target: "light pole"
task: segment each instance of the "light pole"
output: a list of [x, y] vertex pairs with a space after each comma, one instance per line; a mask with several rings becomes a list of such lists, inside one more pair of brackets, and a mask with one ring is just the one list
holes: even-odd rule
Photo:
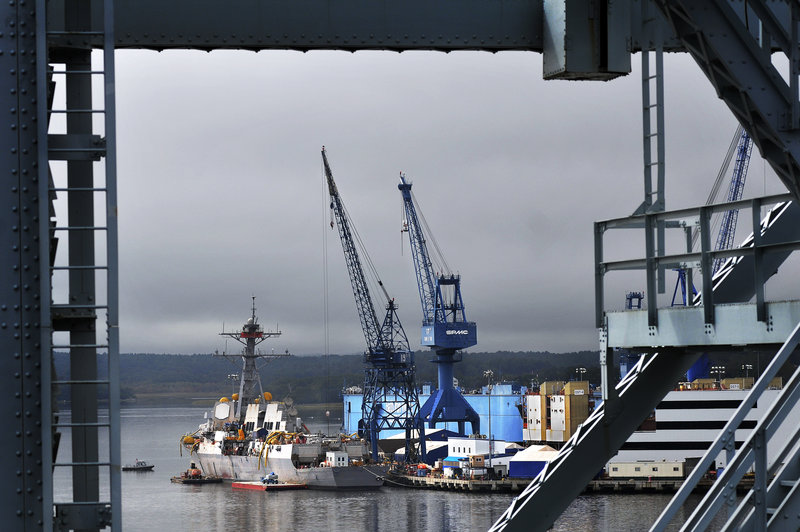
[[712, 366], [711, 370], [710, 371], [711, 374], [716, 374], [717, 376], [717, 380], [720, 385], [720, 389], [721, 387], [721, 383], [722, 377], [725, 373], [725, 366]]
[[579, 378], [578, 377], [579, 382], [584, 380], [584, 376], [587, 371], [586, 368], [582, 367], [578, 367], [577, 369], [576, 367], [576, 374], [578, 374]]
[[745, 375], [746, 378], [749, 377], [749, 371], [753, 369], [753, 368], [752, 364], [743, 364], [741, 367], [741, 369], [745, 370], [746, 376]]
[[489, 449], [489, 460], [490, 478], [493, 477], [492, 462], [492, 456], [493, 452], [492, 445], [491, 417], [491, 395], [492, 387], [491, 380], [493, 376], [493, 370], [485, 370], [483, 374], [487, 378], [488, 400], [488, 427]]

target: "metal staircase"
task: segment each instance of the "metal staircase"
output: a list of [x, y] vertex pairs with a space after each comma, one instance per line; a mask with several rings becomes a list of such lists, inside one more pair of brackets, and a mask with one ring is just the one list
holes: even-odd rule
[[[42, 327], [43, 381], [43, 414], [43, 446], [54, 451], [43, 453], [45, 470], [54, 469], [54, 475], [44, 475], [44, 508], [54, 507], [54, 520], [43, 525], [46, 530], [78, 530], [121, 529], [118, 299], [117, 216], [114, 55], [114, 17], [112, 0], [69, 1], [56, 5], [37, 0], [37, 67], [39, 116], [48, 116], [45, 124], [39, 121], [39, 167], [48, 167], [51, 179], [40, 182], [40, 197], [50, 197], [50, 204], [39, 207], [43, 218], [50, 222], [40, 227], [40, 250], [51, 258], [41, 276], [42, 292], [53, 297], [42, 301], [42, 320], [52, 328]], [[60, 478], [62, 467], [71, 473], [71, 497], [54, 501], [53, 476]], [[55, 375], [54, 356], [57, 351], [69, 351], [69, 375]], [[64, 391], [72, 404], [69, 419], [54, 406]], [[92, 49], [102, 48], [102, 61], [93, 66]], [[100, 399], [108, 399], [108, 419], [99, 412]], [[69, 433], [72, 449], [58, 449], [59, 443]], [[92, 88], [101, 88], [103, 92], [93, 97]], [[98, 331], [98, 321], [105, 322], [104, 332]], [[57, 97], [62, 86], [64, 98]]]
[[[798, 324], [719, 435], [651, 529], [652, 532], [664, 531], [720, 451], [726, 450], [730, 458], [726, 468], [680, 530], [704, 531], [724, 506], [728, 507], [728, 519], [722, 530], [798, 530], [800, 526], [800, 495], [797, 490], [800, 477], [800, 449], [798, 438], [800, 431], [796, 415], [791, 414], [800, 399], [800, 366], [794, 373], [766, 414], [758, 423], [742, 447], [736, 453], [734, 439], [736, 430], [793, 352], [800, 342], [800, 324]], [[749, 470], [755, 473], [754, 486], [735, 507], [737, 485]], [[778, 447], [772, 454], [772, 463], [768, 464], [768, 450]], [[784, 433], [773, 439], [783, 426]]]

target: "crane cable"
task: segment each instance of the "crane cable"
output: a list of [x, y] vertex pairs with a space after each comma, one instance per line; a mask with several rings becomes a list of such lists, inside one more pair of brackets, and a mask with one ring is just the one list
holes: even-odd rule
[[[743, 131], [742, 125], [738, 125], [730, 144], [727, 152], [711, 190], [707, 199], [705, 205], [710, 205], [717, 201], [722, 184], [728, 172], [729, 167], [737, 147]], [[711, 226], [711, 233], [716, 234], [718, 226], [721, 222], [722, 214], [718, 213], [713, 216]], [[692, 250], [696, 249], [700, 234], [699, 229], [694, 229], [692, 236]]]
[[440, 274], [453, 274], [437, 241], [434, 236], [420, 207], [413, 190], [410, 191], [417, 216], [420, 222], [424, 238], [433, 245], [433, 253], [430, 253], [431, 249], [429, 247], [429, 255], [436, 268]]

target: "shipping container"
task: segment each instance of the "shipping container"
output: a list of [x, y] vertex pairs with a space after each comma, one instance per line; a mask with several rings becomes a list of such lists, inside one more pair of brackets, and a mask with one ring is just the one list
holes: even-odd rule
[[560, 394], [565, 385], [565, 381], [544, 381], [540, 386], [539, 394], [544, 396], [549, 395]]
[[669, 461], [649, 462], [613, 462], [607, 465], [607, 473], [610, 478], [629, 479], [679, 479], [685, 477], [685, 463]]
[[564, 391], [564, 395], [589, 395], [589, 381], [570, 381], [565, 384], [563, 389]]

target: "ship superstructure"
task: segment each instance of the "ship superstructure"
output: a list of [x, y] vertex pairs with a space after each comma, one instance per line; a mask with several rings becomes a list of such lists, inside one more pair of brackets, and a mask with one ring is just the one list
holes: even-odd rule
[[305, 484], [312, 488], [343, 489], [373, 489], [382, 486], [384, 467], [367, 464], [369, 454], [364, 440], [346, 435], [328, 436], [320, 433], [312, 434], [304, 424], [291, 400], [275, 401], [270, 393], [263, 391], [256, 362], [260, 358], [278, 358], [289, 354], [258, 354], [254, 348], [266, 338], [278, 336], [280, 332], [264, 332], [257, 319], [254, 311], [239, 333], [221, 333], [241, 342], [245, 347], [242, 353], [243, 365], [238, 394], [220, 398], [206, 414], [206, 420], [195, 433], [182, 437], [182, 444], [197, 460], [204, 473], [231, 480], [259, 480], [270, 474], [276, 474], [281, 482]]

